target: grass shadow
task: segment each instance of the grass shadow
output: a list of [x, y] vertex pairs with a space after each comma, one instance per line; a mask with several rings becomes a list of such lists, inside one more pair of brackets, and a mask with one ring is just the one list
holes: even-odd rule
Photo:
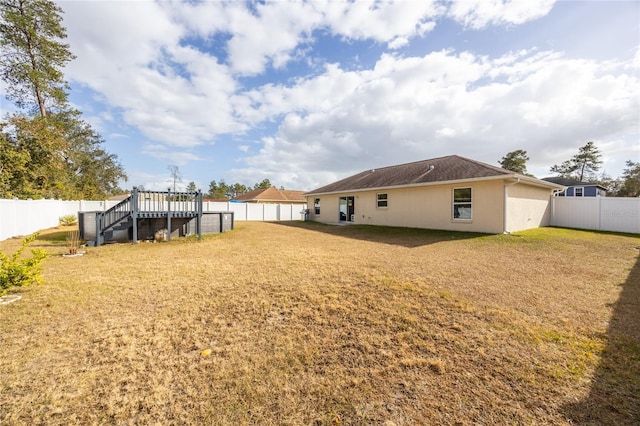
[[318, 222], [308, 221], [279, 221], [271, 223], [279, 225], [298, 228], [346, 238], [350, 238], [378, 243], [394, 245], [412, 248], [441, 242], [484, 237], [490, 234], [425, 229], [419, 228], [391, 227], [387, 226], [350, 224], [348, 225], [331, 225]]
[[69, 230], [64, 230], [46, 233], [41, 234], [37, 237], [36, 241], [45, 241], [55, 243], [65, 243], [70, 231], [75, 230], [72, 228], [67, 229]]
[[640, 425], [640, 258], [639, 256], [625, 283], [612, 315], [607, 332], [607, 344], [601, 356], [601, 360], [593, 377], [589, 394], [584, 400], [564, 406], [565, 415], [577, 423], [592, 425], [612, 424], [619, 425]]

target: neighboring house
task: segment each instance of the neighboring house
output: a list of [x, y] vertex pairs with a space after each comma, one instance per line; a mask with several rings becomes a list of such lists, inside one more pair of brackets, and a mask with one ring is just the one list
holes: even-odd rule
[[577, 180], [561, 177], [549, 177], [541, 179], [542, 180], [564, 186], [566, 189], [562, 191], [558, 191], [553, 195], [557, 196], [578, 197], [595, 197], [600, 196], [605, 197], [607, 190], [605, 187], [594, 183], [582, 182]]
[[494, 166], [453, 155], [444, 157], [387, 167], [368, 170], [306, 193], [309, 220], [327, 223], [351, 223], [489, 233], [509, 232], [549, 225], [551, 216], [551, 198], [554, 191], [565, 189], [560, 185], [525, 176]]
[[238, 202], [257, 203], [275, 203], [298, 204], [306, 204], [306, 200], [304, 196], [304, 191], [287, 190], [279, 189], [275, 187], [271, 187], [267, 188], [262, 188], [250, 191], [232, 199], [232, 201]]

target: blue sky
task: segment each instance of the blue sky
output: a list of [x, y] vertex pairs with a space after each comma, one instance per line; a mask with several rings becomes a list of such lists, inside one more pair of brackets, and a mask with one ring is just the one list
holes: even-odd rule
[[549, 176], [548, 168], [571, 157], [588, 141], [594, 141], [603, 153], [603, 171], [614, 177], [621, 175], [625, 160], [640, 161], [640, 1], [604, 1], [502, 0], [341, 2], [333, 1], [246, 3], [242, 2], [60, 1], [71, 49], [78, 57], [64, 70], [71, 86], [71, 101], [105, 138], [107, 151], [117, 154], [130, 179], [121, 186], [143, 185], [149, 189], [165, 189], [171, 180], [168, 165], [178, 165], [185, 185], [192, 180], [206, 192], [211, 180], [252, 185], [267, 178], [276, 186], [307, 191], [369, 168], [456, 154], [494, 164], [509, 151], [524, 149], [529, 155], [528, 171], [539, 177]]

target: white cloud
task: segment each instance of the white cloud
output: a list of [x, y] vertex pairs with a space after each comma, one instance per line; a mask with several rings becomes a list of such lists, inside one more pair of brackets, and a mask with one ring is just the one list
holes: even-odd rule
[[169, 9], [198, 36], [210, 39], [218, 33], [226, 34], [228, 39], [225, 46], [228, 65], [233, 72], [243, 75], [254, 75], [262, 73], [267, 67], [284, 68], [293, 58], [297, 58], [296, 50], [299, 46], [313, 41], [313, 31], [326, 32], [349, 40], [373, 40], [383, 43], [389, 43], [389, 47], [395, 49], [405, 45], [411, 37], [422, 36], [433, 29], [435, 25], [434, 19], [445, 12], [445, 8], [432, 1], [402, 1], [390, 0], [371, 2], [367, 1], [355, 2], [326, 0], [312, 2], [290, 1], [276, 1], [250, 5], [238, 2], [173, 3]]
[[[157, 3], [147, 2], [128, 3], [126, 8], [116, 2], [63, 2], [71, 47], [78, 57], [68, 66], [68, 76], [102, 95], [107, 103], [119, 110], [125, 123], [137, 128], [148, 138], [174, 146], [193, 147], [215, 138], [217, 134], [241, 131], [247, 127], [236, 120], [229, 99], [236, 89], [237, 85], [227, 66], [218, 63], [216, 58], [190, 47], [179, 44], [186, 31], [172, 20], [167, 11]], [[138, 16], [146, 16], [143, 21]]]
[[[246, 161], [250, 168], [260, 167], [275, 174], [286, 164], [286, 172], [299, 171], [296, 182], [283, 182], [289, 186], [297, 184], [308, 189], [324, 184], [315, 170], [332, 171], [331, 180], [368, 168], [455, 153], [495, 164], [508, 150], [523, 149], [536, 154], [530, 163], [538, 171], [569, 157], [588, 140], [597, 140], [604, 144], [623, 133], [637, 131], [640, 93], [638, 77], [624, 72], [626, 65], [569, 59], [551, 52], [520, 54], [520, 61], [516, 63], [511, 54], [494, 60], [469, 54], [442, 51], [417, 58], [405, 58], [383, 55], [372, 70], [356, 72], [329, 67], [324, 75], [301, 81], [291, 88], [269, 86], [253, 94], [255, 99], [276, 99], [280, 101], [261, 104], [273, 112], [299, 110], [287, 115], [275, 136], [266, 138], [261, 152]], [[325, 95], [320, 98], [316, 88], [319, 81], [335, 81], [337, 86], [325, 86]], [[306, 104], [303, 99], [322, 99], [313, 105]]]
[[[535, 172], [567, 158], [590, 139], [630, 156], [638, 140], [639, 90], [638, 72], [640, 52], [629, 62], [620, 63], [571, 58], [557, 51], [520, 50], [496, 57], [442, 49], [419, 57], [402, 50], [420, 37], [428, 37], [438, 21], [450, 17], [473, 29], [494, 25], [514, 25], [539, 18], [550, 11], [554, 1], [398, 1], [354, 2], [321, 0], [310, 2], [126, 2], [61, 2], [72, 51], [79, 57], [65, 70], [72, 83], [90, 87], [107, 106], [107, 113], [95, 112], [94, 121], [102, 126], [123, 120], [152, 142], [140, 148], [141, 154], [180, 165], [199, 160], [198, 149], [228, 135], [243, 136], [263, 126], [278, 129], [255, 138], [256, 146], [249, 147], [250, 136], [242, 137], [232, 155], [240, 155], [239, 167], [233, 171], [238, 181], [257, 182], [266, 177], [288, 188], [310, 189], [351, 172], [418, 159], [456, 153], [495, 164], [508, 150], [527, 149], [532, 157], [530, 171]], [[314, 49], [328, 38], [349, 43], [355, 40], [373, 41], [383, 52], [374, 64], [356, 58], [358, 70], [339, 63], [322, 63]], [[316, 75], [293, 75], [288, 79], [268, 81], [268, 72], [278, 68], [283, 74], [293, 61], [312, 65]], [[266, 82], [256, 87], [246, 83], [247, 75]]]
[[491, 24], [496, 25], [504, 25], [521, 24], [530, 20], [537, 19], [549, 13], [556, 0], [457, 0], [452, 2], [449, 8], [449, 16], [467, 26], [478, 30]]
[[390, 42], [399, 37], [409, 38], [418, 35], [422, 36], [434, 26], [432, 20], [444, 12], [444, 8], [440, 6], [434, 1], [397, 1], [389, 0], [373, 2], [365, 1], [352, 3], [337, 1], [328, 1], [322, 4], [321, 8], [326, 18], [327, 25], [332, 33], [350, 39], [371, 39], [381, 42]]
[[200, 157], [191, 152], [172, 150], [161, 144], [146, 143], [142, 148], [142, 153], [144, 154], [160, 160], [170, 160], [167, 162], [179, 166], [183, 166], [192, 161], [199, 161]]

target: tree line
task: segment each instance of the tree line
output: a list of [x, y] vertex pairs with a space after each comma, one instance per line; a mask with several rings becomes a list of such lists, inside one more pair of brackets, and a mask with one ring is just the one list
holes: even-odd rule
[[[593, 141], [589, 141], [584, 146], [580, 147], [575, 155], [559, 164], [554, 165], [548, 170], [558, 176], [582, 182], [597, 184], [607, 189], [607, 196], [628, 197], [640, 197], [640, 162], [626, 161], [626, 167], [620, 177], [613, 178], [604, 172], [599, 173], [602, 164], [601, 153]], [[530, 158], [525, 150], [519, 149], [508, 153], [498, 162], [502, 168], [527, 176], [536, 177], [528, 173], [526, 163]]]
[[116, 155], [107, 152], [103, 146], [105, 141], [100, 134], [82, 119], [82, 113], [71, 107], [68, 101], [69, 88], [62, 70], [67, 63], [75, 58], [65, 41], [66, 29], [62, 26], [61, 9], [50, 0], [0, 0], [0, 77], [5, 84], [5, 97], [14, 103], [18, 112], [1, 117], [0, 126], [0, 198], [104, 199], [108, 196], [120, 192], [117, 183], [127, 177]]
[[[269, 188], [273, 186], [269, 179], [265, 178], [260, 182], [255, 184], [251, 187], [240, 183], [228, 184], [223, 179], [218, 182], [215, 180], [210, 181], [208, 192], [203, 191], [205, 198], [220, 200], [227, 200], [235, 198], [252, 190]], [[173, 192], [177, 191], [177, 184], [182, 182], [182, 175], [178, 166], [171, 165], [167, 167], [171, 175]], [[198, 189], [195, 181], [190, 181], [185, 188], [185, 192], [196, 192]], [[137, 189], [145, 190], [144, 186], [140, 185]], [[283, 190], [284, 186], [279, 188]]]

